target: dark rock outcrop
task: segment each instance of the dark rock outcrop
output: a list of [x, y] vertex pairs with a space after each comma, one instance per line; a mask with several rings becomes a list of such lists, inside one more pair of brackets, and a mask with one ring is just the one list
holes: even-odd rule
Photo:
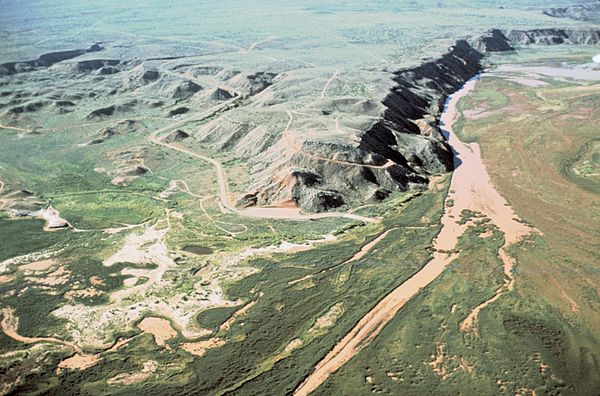
[[136, 99], [122, 102], [112, 105], [97, 109], [89, 113], [86, 117], [87, 119], [91, 119], [109, 117], [114, 115], [118, 113], [127, 113], [132, 111], [139, 103]]
[[257, 194], [255, 193], [248, 193], [239, 198], [237, 202], [236, 203], [236, 207], [241, 208], [245, 208], [249, 207], [254, 206], [257, 204], [258, 200]]
[[445, 97], [457, 90], [467, 81], [482, 69], [482, 53], [473, 48], [467, 41], [460, 40], [448, 52], [438, 59], [426, 62], [417, 67], [396, 72], [394, 78], [396, 85], [382, 102], [386, 107], [383, 118], [362, 135], [359, 149], [372, 154], [386, 162], [390, 160], [396, 164], [388, 172], [394, 172], [393, 178], [398, 181], [400, 188], [404, 188], [409, 183], [427, 183], [427, 174], [449, 171], [453, 168], [452, 152], [439, 131], [436, 122], [432, 122], [431, 117], [435, 120], [439, 117]]
[[104, 127], [98, 130], [93, 138], [86, 145], [100, 144], [117, 135], [122, 135], [133, 132], [138, 128], [138, 123], [133, 120], [126, 119], [118, 122], [113, 126], [108, 127]]
[[117, 68], [112, 66], [106, 66], [99, 69], [98, 73], [101, 75], [109, 75], [118, 73], [121, 71]]
[[[468, 40], [459, 40], [441, 57], [425, 62], [419, 66], [394, 72], [395, 85], [382, 102], [385, 109], [382, 117], [361, 134], [358, 147], [346, 147], [321, 141], [305, 142], [302, 149], [326, 160], [317, 160], [297, 155], [290, 157], [290, 163], [302, 166], [304, 170], [292, 172], [293, 180], [291, 184], [292, 198], [302, 209], [313, 211], [322, 211], [341, 206], [346, 202], [369, 199], [377, 201], [386, 198], [392, 191], [403, 191], [426, 186], [429, 175], [451, 171], [454, 165], [452, 152], [441, 132], [438, 124], [445, 99], [482, 70], [482, 63], [486, 53], [514, 51], [516, 46], [532, 44], [550, 45], [561, 44], [595, 44], [600, 42], [600, 30], [543, 29], [502, 31], [494, 29], [481, 36]], [[270, 183], [264, 190], [255, 185], [258, 191], [259, 203], [269, 202], [269, 196], [279, 194], [284, 185]]]
[[149, 171], [146, 167], [139, 165], [134, 165], [129, 167], [122, 169], [121, 174], [125, 176], [141, 176], [145, 174]]
[[86, 60], [77, 62], [76, 66], [78, 71], [84, 73], [88, 73], [94, 71], [99, 70], [107, 66], [114, 67], [112, 66], [116, 66], [121, 62], [118, 60], [94, 59], [92, 60]]
[[111, 105], [106, 107], [97, 109], [89, 113], [86, 118], [91, 119], [104, 117], [108, 116], [112, 116], [115, 113], [116, 107], [115, 105]]
[[210, 95], [210, 99], [219, 101], [228, 100], [232, 98], [233, 96], [230, 92], [224, 89], [220, 88], [216, 88]]
[[339, 192], [331, 190], [325, 190], [307, 187], [301, 184], [296, 184], [292, 190], [292, 198], [297, 204], [297, 205], [305, 210], [313, 212], [320, 212], [342, 207], [345, 203], [343, 197]]
[[190, 135], [186, 132], [178, 129], [170, 133], [164, 137], [163, 141], [167, 143], [179, 142], [185, 139], [189, 138]]
[[173, 94], [173, 99], [188, 99], [196, 93], [199, 92], [202, 88], [201, 86], [191, 81], [184, 81], [176, 87]]
[[160, 78], [160, 74], [158, 71], [154, 70], [147, 70], [142, 74], [141, 78], [143, 81], [147, 83], [155, 81], [159, 79]]
[[187, 107], [182, 107], [184, 106], [180, 107], [170, 110], [168, 114], [169, 117], [172, 117], [188, 113], [190, 109]]
[[501, 31], [497, 29], [493, 29], [489, 33], [476, 38], [471, 41], [471, 45], [480, 52], [484, 53], [489, 52], [503, 52], [510, 51], [514, 50], [514, 49], [505, 35]]
[[50, 101], [46, 100], [35, 100], [29, 101], [23, 104], [12, 107], [8, 109], [6, 113], [13, 116], [24, 113], [31, 113], [36, 112], [42, 109], [51, 103]]
[[31, 71], [36, 69], [49, 67], [57, 63], [83, 55], [87, 53], [97, 52], [103, 50], [103, 47], [97, 44], [93, 44], [89, 49], [79, 49], [55, 52], [41, 55], [38, 59], [20, 62], [11, 62], [0, 64], [0, 75], [12, 75], [17, 73]]
[[228, 83], [234, 86], [236, 90], [248, 96], [256, 95], [264, 90], [268, 87], [273, 84], [273, 81], [277, 75], [276, 73], [268, 72], [257, 72], [252, 74], [236, 73], [232, 72], [233, 76], [229, 78]]

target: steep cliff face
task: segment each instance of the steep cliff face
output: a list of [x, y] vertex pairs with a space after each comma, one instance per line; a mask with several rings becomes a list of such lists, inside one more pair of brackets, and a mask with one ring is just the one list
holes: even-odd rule
[[[219, 107], [218, 111], [173, 137], [173, 141], [192, 139], [216, 157], [238, 160], [248, 166], [249, 177], [237, 192], [240, 206], [263, 205], [296, 205], [307, 211], [333, 210], [342, 206], [381, 201], [394, 192], [426, 188], [431, 175], [452, 171], [453, 165], [452, 152], [437, 126], [444, 100], [481, 70], [485, 53], [512, 51], [518, 46], [532, 44], [596, 44], [600, 42], [600, 30], [539, 29], [528, 31], [510, 31], [492, 30], [479, 37], [458, 41], [442, 55], [417, 66], [392, 73], [369, 70], [346, 72], [317, 66], [297, 68], [277, 73], [265, 71], [240, 71], [225, 65], [161, 64], [159, 60], [77, 59], [61, 65], [57, 63], [103, 49], [98, 44], [89, 48], [42, 55], [36, 60], [0, 64], [0, 73], [16, 80], [34, 77], [39, 73], [57, 73], [63, 78], [74, 78], [89, 83], [90, 90], [68, 91], [62, 83], [51, 89], [3, 89], [0, 118], [5, 124], [34, 118], [49, 111], [60, 115], [84, 110], [81, 118], [107, 121], [113, 118], [135, 118], [136, 114], [156, 112], [163, 116], [182, 117]], [[90, 144], [101, 144], [107, 137], [94, 137]], [[350, 81], [353, 75], [361, 76], [360, 83]], [[365, 81], [379, 84], [370, 86]]]
[[496, 29], [492, 30], [481, 36], [469, 40], [470, 45], [481, 53], [498, 52], [515, 50], [515, 46], [538, 45], [559, 45], [563, 44], [582, 45], [596, 45], [600, 43], [600, 30], [594, 29], [583, 30], [563, 29], [549, 28], [547, 29], [519, 30], [507, 30], [503, 31]]
[[469, 40], [471, 46], [481, 53], [498, 52], [502, 52], [511, 51], [515, 48], [511, 45], [510, 40], [506, 37], [504, 33], [498, 29], [493, 29], [487, 33]]
[[446, 96], [456, 90], [482, 69], [481, 60], [484, 56], [465, 41], [460, 40], [449, 51], [439, 59], [427, 62], [418, 67], [396, 72], [394, 80], [397, 84], [385, 98], [383, 102], [386, 108], [382, 119], [363, 134], [359, 149], [387, 159], [402, 167], [408, 172], [424, 176], [434, 173], [452, 170], [452, 153], [441, 135], [437, 125], [437, 119], [440, 114], [442, 104]]
[[[482, 70], [482, 61], [486, 53], [513, 51], [517, 45], [596, 44], [600, 41], [600, 32], [594, 30], [542, 29], [524, 31], [520, 30], [503, 31], [494, 29], [481, 36], [468, 40], [460, 40], [441, 57], [424, 63], [418, 67], [397, 71], [393, 78], [395, 85], [381, 103], [384, 107], [382, 116], [359, 135], [359, 145], [331, 145], [303, 143], [302, 148], [311, 151], [317, 145], [321, 154], [318, 159], [296, 152], [277, 157], [271, 149], [258, 156], [258, 161], [274, 164], [286, 162], [293, 169], [286, 174], [283, 166], [257, 166], [260, 181], [254, 185], [253, 201], [260, 205], [284, 200], [289, 196], [301, 208], [312, 211], [330, 210], [351, 201], [356, 202], [382, 200], [394, 191], [405, 191], [426, 186], [430, 175], [453, 170], [452, 152], [437, 126], [444, 99]], [[275, 170], [276, 177], [266, 175]], [[344, 159], [339, 161], [325, 159]]]
[[[380, 104], [352, 98], [341, 98], [319, 103], [322, 114], [340, 112], [340, 108], [346, 108], [348, 119], [356, 119], [364, 112], [372, 117], [370, 122], [346, 136], [338, 130], [335, 134], [330, 131], [306, 138], [300, 137], [296, 142], [290, 131], [264, 150], [257, 152], [251, 163], [251, 173], [255, 180], [252, 190], [239, 204], [246, 205], [250, 202], [260, 205], [277, 204], [291, 200], [301, 208], [310, 211], [331, 210], [346, 204], [382, 200], [395, 191], [426, 188], [430, 175], [453, 170], [452, 152], [437, 126], [437, 120], [446, 96], [456, 90], [481, 70], [483, 55], [462, 39], [453, 46], [441, 57], [424, 63], [418, 67], [397, 71], [392, 77], [395, 84]], [[235, 131], [249, 137], [253, 132], [243, 130], [244, 126], [235, 126]], [[246, 130], [253, 129], [248, 124]]]

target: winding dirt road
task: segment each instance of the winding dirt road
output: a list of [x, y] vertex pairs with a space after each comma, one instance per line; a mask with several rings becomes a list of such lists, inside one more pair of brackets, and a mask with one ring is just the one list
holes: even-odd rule
[[23, 336], [17, 333], [18, 322], [14, 315], [13, 308], [5, 307], [0, 310], [3, 319], [0, 322], [0, 327], [7, 336], [17, 341], [24, 343], [29, 343], [46, 342], [64, 345], [74, 350], [79, 354], [83, 354], [81, 348], [77, 345], [71, 342], [51, 337], [29, 337]]
[[220, 202], [223, 208], [228, 211], [244, 217], [273, 219], [306, 220], [318, 219], [338, 217], [351, 219], [369, 223], [377, 222], [377, 219], [344, 212], [329, 212], [305, 214], [298, 208], [268, 207], [251, 207], [239, 210], [230, 200], [225, 171], [221, 163], [215, 159], [196, 152], [179, 144], [164, 142], [160, 135], [170, 131], [192, 121], [199, 121], [225, 109], [229, 105], [237, 100], [240, 96], [237, 96], [224, 103], [168, 126], [155, 131], [149, 136], [149, 140], [153, 143], [191, 156], [202, 160], [211, 163], [215, 169], [218, 185]]
[[[483, 213], [505, 234], [505, 244], [500, 252], [501, 258], [507, 257], [504, 248], [533, 231], [516, 219], [516, 215], [501, 195], [496, 191], [486, 170], [477, 144], [465, 144], [453, 133], [452, 126], [457, 118], [456, 103], [475, 87], [477, 79], [473, 79], [468, 82], [448, 100], [444, 112], [441, 117], [440, 125], [446, 128], [444, 133], [453, 149], [455, 160], [455, 170], [452, 177], [449, 198], [453, 200], [455, 205], [446, 207], [442, 220], [442, 228], [434, 243], [435, 252], [432, 259], [418, 272], [386, 296], [358, 322], [356, 326], [317, 364], [314, 370], [296, 390], [294, 395], [300, 396], [307, 395], [314, 391], [333, 373], [345, 364], [363, 348], [368, 345], [404, 305], [410, 299], [439, 276], [450, 262], [456, 258], [456, 254], [444, 253], [454, 250], [459, 239], [469, 224], [458, 224], [462, 211], [466, 209]], [[512, 275], [512, 261], [505, 262], [505, 271]], [[502, 291], [489, 300], [488, 304], [498, 299]], [[485, 303], [474, 309], [474, 318]], [[512, 288], [512, 281], [508, 281], [505, 288]]]

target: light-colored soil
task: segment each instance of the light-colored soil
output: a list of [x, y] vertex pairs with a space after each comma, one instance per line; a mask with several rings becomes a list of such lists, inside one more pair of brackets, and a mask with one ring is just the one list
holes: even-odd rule
[[2, 319], [0, 323], [0, 327], [7, 336], [17, 341], [25, 343], [35, 343], [44, 342], [60, 344], [75, 350], [76, 354], [60, 362], [57, 369], [73, 369], [82, 370], [92, 366], [101, 360], [100, 355], [92, 355], [84, 354], [79, 346], [71, 342], [62, 340], [52, 337], [27, 337], [18, 334], [18, 318], [14, 317], [14, 309], [7, 307], [1, 309]]
[[13, 275], [0, 275], [0, 284], [5, 284], [10, 282], [16, 277]]
[[58, 369], [83, 370], [84, 370], [98, 363], [102, 358], [98, 355], [75, 354], [73, 356], [61, 361], [58, 365]]
[[153, 317], [146, 317], [138, 324], [138, 328], [145, 332], [153, 335], [155, 340], [156, 344], [160, 346], [165, 346], [169, 348], [165, 342], [177, 336], [177, 332], [173, 329], [169, 321], [165, 319], [161, 318]]
[[11, 265], [15, 265], [18, 266], [27, 264], [32, 262], [44, 260], [48, 259], [57, 255], [61, 251], [44, 251], [42, 252], [36, 252], [27, 254], [20, 256], [10, 258], [0, 262], [0, 272], [6, 272]]
[[[149, 140], [153, 143], [194, 157], [210, 163], [214, 167], [218, 184], [218, 191], [221, 205], [224, 210], [244, 217], [261, 218], [286, 219], [291, 220], [305, 220], [340, 217], [367, 222], [375, 222], [378, 220], [371, 218], [350, 213], [334, 212], [313, 213], [309, 214], [302, 213], [300, 209], [296, 208], [282, 207], [251, 207], [243, 209], [238, 209], [231, 201], [228, 189], [227, 178], [222, 164], [217, 160], [201, 154], [175, 143], [167, 143], [162, 140], [161, 134], [182, 126], [189, 122], [205, 118], [219, 111], [226, 106], [238, 100], [239, 97], [235, 97], [220, 105], [214, 107], [204, 112], [196, 114], [181, 121], [164, 128], [155, 131], [149, 136]], [[290, 123], [288, 123], [288, 129], [292, 119], [291, 113], [287, 113], [290, 115]]]
[[[220, 252], [215, 254], [211, 264], [196, 273], [197, 285], [191, 295], [187, 293], [180, 293], [168, 298], [158, 298], [152, 293], [159, 292], [170, 287], [171, 283], [165, 279], [156, 283], [151, 291], [152, 294], [140, 295], [138, 285], [124, 290], [135, 290], [139, 292], [131, 295], [135, 302], [129, 300], [121, 300], [122, 304], [114, 304], [98, 306], [84, 306], [80, 304], [65, 304], [53, 312], [55, 316], [68, 320], [76, 326], [71, 335], [79, 344], [99, 348], [106, 348], [112, 344], [112, 337], [115, 327], [125, 328], [142, 319], [149, 311], [160, 317], [169, 318], [184, 338], [195, 339], [211, 334], [212, 331], [199, 328], [195, 320], [197, 312], [210, 308], [239, 306], [240, 302], [226, 300], [221, 284], [225, 281], [230, 282], [247, 276], [258, 271], [252, 267], [238, 265], [243, 261], [251, 257], [311, 249], [316, 243], [326, 243], [336, 239], [328, 234], [322, 240], [308, 241], [304, 244], [282, 243], [278, 245], [258, 248], [246, 248], [240, 252], [232, 253]], [[153, 245], [155, 241], [150, 240], [143, 248]], [[148, 276], [152, 270], [141, 270]]]
[[285, 347], [284, 351], [289, 353], [290, 352], [296, 349], [297, 349], [303, 345], [303, 341], [301, 339], [297, 338], [295, 338]]
[[[129, 278], [127, 287], [111, 294], [114, 301], [120, 301], [127, 296], [135, 294], [143, 294], [162, 279], [163, 275], [170, 267], [176, 265], [169, 255], [164, 239], [171, 227], [160, 229], [155, 225], [144, 230], [143, 234], [132, 233], [127, 236], [121, 249], [102, 263], [107, 267], [119, 262], [124, 262], [144, 264], [153, 263], [157, 265], [157, 268], [151, 269], [125, 268], [120, 273], [124, 275], [130, 275], [134, 278]], [[133, 286], [139, 277], [147, 277], [148, 281], [137, 286]]]
[[95, 286], [100, 286], [105, 285], [105, 281], [96, 276], [91, 276], [89, 279], [90, 283]]
[[344, 308], [343, 303], [339, 302], [334, 305], [322, 316], [317, 319], [312, 327], [308, 331], [309, 335], [320, 335], [326, 330], [334, 326], [338, 319], [342, 316], [344, 312]]
[[514, 78], [510, 78], [508, 79], [509, 81], [514, 82], [518, 84], [530, 87], [539, 87], [544, 86], [549, 84], [545, 82], [544, 81], [531, 78], [517, 77]]
[[117, 350], [125, 345], [127, 345], [133, 338], [134, 337], [130, 337], [132, 338], [122, 339], [117, 342], [110, 348], [105, 351], [107, 352], [116, 352]]
[[44, 219], [46, 222], [44, 229], [46, 232], [55, 231], [66, 228], [71, 227], [70, 223], [66, 219], [61, 218], [59, 212], [51, 206], [50, 206], [45, 209], [43, 209], [35, 213], [35, 216], [39, 218]]
[[444, 344], [439, 342], [436, 346], [436, 354], [431, 356], [432, 360], [427, 363], [438, 376], [443, 379], [446, 379], [448, 374], [446, 366], [444, 360]]
[[46, 260], [42, 260], [34, 262], [19, 266], [20, 270], [41, 271], [45, 270], [56, 264], [56, 260], [52, 259], [44, 259]]
[[308, 275], [302, 277], [298, 279], [293, 280], [288, 282], [288, 285], [294, 285], [298, 283], [302, 282], [311, 278], [315, 275], [312, 274], [308, 274]]
[[507, 245], [515, 242], [525, 235], [531, 232], [530, 228], [515, 220], [516, 215], [493, 186], [482, 159], [478, 145], [462, 143], [452, 131], [452, 126], [457, 117], [456, 103], [474, 88], [476, 80], [471, 80], [459, 91], [452, 96], [441, 119], [441, 124], [447, 129], [445, 133], [455, 154], [455, 169], [451, 182], [449, 198], [454, 200], [453, 207], [447, 207], [442, 218], [442, 229], [434, 242], [435, 253], [433, 259], [418, 272], [382, 299], [372, 310], [368, 312], [348, 334], [316, 365], [315, 369], [295, 391], [294, 395], [307, 395], [319, 387], [329, 376], [352, 358], [374, 338], [402, 307], [407, 301], [440, 275], [446, 267], [456, 256], [440, 252], [454, 250], [459, 238], [466, 230], [467, 224], [461, 225], [457, 223], [462, 211], [467, 209], [485, 214], [504, 232]]
[[477, 321], [478, 315], [483, 309], [491, 304], [501, 297], [504, 292], [513, 290], [514, 286], [514, 278], [512, 271], [514, 264], [514, 260], [505, 252], [504, 248], [499, 248], [499, 255], [503, 263], [503, 268], [505, 276], [505, 283], [504, 287], [497, 289], [494, 295], [474, 308], [472, 310], [459, 326], [460, 330], [465, 332], [472, 331], [478, 336]]
[[[287, 126], [284, 131], [281, 138], [281, 143], [289, 149], [295, 152], [312, 158], [316, 160], [334, 163], [347, 166], [368, 168], [373, 169], [387, 169], [395, 165], [395, 161], [389, 160], [383, 165], [372, 165], [346, 161], [327, 157], [306, 151], [303, 149], [302, 145], [297, 143], [293, 136], [293, 131], [290, 129], [293, 122], [293, 113], [292, 111], [287, 111], [289, 119]], [[336, 129], [339, 129], [339, 121], [336, 121]], [[298, 112], [293, 112], [299, 114], [304, 114]]]
[[144, 230], [142, 234], [132, 233], [126, 236], [122, 247], [113, 255], [102, 262], [105, 266], [109, 267], [119, 262], [142, 263], [150, 263], [160, 261], [150, 253], [150, 249], [147, 245], [153, 246], [151, 243], [159, 241], [164, 237], [165, 231], [164, 229], [158, 229], [155, 225]]
[[230, 330], [232, 324], [240, 317], [245, 315], [256, 303], [256, 301], [252, 301], [247, 304], [238, 310], [226, 321], [222, 324], [221, 325], [219, 329], [222, 331], [229, 331], [229, 328]]
[[40, 284], [48, 286], [57, 286], [66, 284], [69, 280], [71, 276], [71, 272], [64, 268], [61, 267], [56, 270], [44, 276], [30, 276], [25, 278], [28, 280]]
[[188, 342], [180, 344], [180, 347], [191, 354], [197, 356], [202, 356], [210, 349], [216, 348], [225, 345], [225, 340], [218, 338], [210, 338], [212, 339], [202, 341], [192, 342]]

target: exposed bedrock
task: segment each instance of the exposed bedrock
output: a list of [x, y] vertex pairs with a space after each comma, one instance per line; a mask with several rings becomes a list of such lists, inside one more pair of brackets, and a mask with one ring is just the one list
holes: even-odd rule
[[[368, 110], [380, 114], [380, 118], [365, 125], [362, 132], [355, 132], [355, 138], [350, 139], [343, 137], [304, 139], [291, 143], [283, 137], [274, 142], [268, 140], [268, 134], [260, 133], [251, 125], [219, 124], [219, 135], [206, 128], [196, 137], [220, 149], [229, 149], [241, 156], [249, 156], [254, 183], [246, 199], [240, 200], [240, 204], [246, 206], [251, 204], [266, 205], [292, 201], [304, 210], [316, 212], [330, 210], [346, 205], [385, 199], [392, 192], [426, 188], [430, 175], [452, 170], [453, 164], [452, 152], [436, 124], [446, 96], [456, 90], [482, 69], [482, 54], [465, 41], [458, 41], [447, 53], [437, 59], [426, 62], [417, 67], [398, 71], [393, 76], [395, 85], [380, 104], [373, 103], [365, 111], [355, 108], [356, 99], [345, 98], [327, 113], [342, 111], [347, 108], [351, 117], [359, 116]], [[330, 101], [323, 101], [320, 107], [330, 105]], [[258, 149], [249, 153], [247, 147], [253, 147]]]
[[36, 69], [49, 67], [57, 63], [83, 55], [87, 53], [97, 52], [103, 50], [103, 47], [97, 44], [93, 44], [89, 49], [79, 49], [55, 52], [41, 55], [38, 59], [28, 61], [16, 62], [11, 62], [0, 64], [0, 75], [12, 75], [17, 73], [31, 71]]
[[600, 30], [591, 29], [587, 30], [557, 29], [536, 29], [527, 31], [519, 30], [512, 30], [503, 32], [512, 43], [529, 45], [530, 44], [550, 45], [561, 44], [577, 44], [594, 45], [600, 43]]
[[170, 143], [179, 142], [189, 137], [188, 133], [179, 129], [176, 130], [172, 132], [171, 132], [164, 137], [163, 141], [166, 143]]
[[[231, 150], [241, 157], [249, 158], [254, 182], [248, 194], [239, 203], [244, 206], [285, 203], [291, 200], [304, 210], [317, 212], [334, 209], [344, 204], [383, 200], [392, 192], [425, 188], [431, 175], [453, 170], [452, 153], [437, 124], [446, 98], [482, 70], [485, 53], [511, 51], [518, 45], [537, 44], [547, 45], [564, 44], [594, 44], [599, 42], [599, 31], [592, 30], [539, 29], [527, 31], [508, 31], [492, 30], [481, 36], [468, 40], [459, 40], [441, 57], [426, 62], [417, 67], [396, 71], [393, 77], [395, 84], [383, 101], [383, 113], [379, 120], [370, 124], [358, 136], [358, 144], [353, 141], [343, 142], [334, 136], [330, 142], [326, 138], [302, 139], [294, 144], [300, 148], [291, 149], [283, 137], [274, 142], [251, 125], [230, 125], [219, 134], [204, 133], [204, 140], [222, 149]], [[326, 116], [338, 108], [321, 113]]]
[[121, 62], [119, 60], [101, 59], [94, 59], [92, 60], [86, 60], [77, 62], [76, 66], [78, 71], [81, 72], [86, 73], [94, 71], [104, 69], [102, 70], [106, 70], [100, 74], [112, 74], [107, 72], [107, 70], [110, 71], [114, 70], [119, 71], [113, 67], [116, 66]]

